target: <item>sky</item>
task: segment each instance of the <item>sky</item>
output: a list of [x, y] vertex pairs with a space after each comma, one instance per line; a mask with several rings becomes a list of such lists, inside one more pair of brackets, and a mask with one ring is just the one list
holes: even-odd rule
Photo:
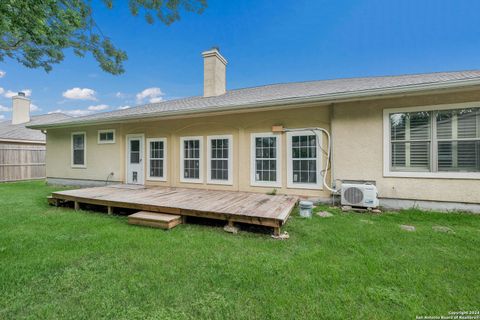
[[100, 1], [94, 1], [94, 19], [104, 35], [108, 36], [116, 46], [126, 51], [129, 57], [125, 65], [126, 72], [118, 77], [105, 73], [91, 56], [79, 58], [67, 51], [65, 60], [48, 73], [41, 69], [29, 69], [12, 60], [0, 61], [0, 119], [9, 119], [11, 115], [11, 95], [23, 89], [32, 100], [33, 115], [59, 111], [78, 116], [130, 107], [145, 103], [201, 95], [203, 91], [203, 64], [201, 52], [217, 45], [227, 61], [227, 90], [276, 83], [326, 79], [480, 69], [480, 1], [456, 0], [305, 0], [285, 1], [249, 0], [235, 1], [209, 0], [205, 12], [201, 15], [183, 12], [181, 20], [168, 27], [158, 22], [150, 26], [142, 16], [132, 17], [124, 1], [116, 0], [112, 10], [108, 10]]

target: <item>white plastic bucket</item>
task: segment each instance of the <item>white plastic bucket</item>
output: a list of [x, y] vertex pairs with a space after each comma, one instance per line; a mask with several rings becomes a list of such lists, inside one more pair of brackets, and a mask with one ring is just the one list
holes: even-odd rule
[[301, 217], [306, 218], [311, 218], [312, 216], [313, 202], [309, 201], [300, 201], [299, 206], [299, 213]]

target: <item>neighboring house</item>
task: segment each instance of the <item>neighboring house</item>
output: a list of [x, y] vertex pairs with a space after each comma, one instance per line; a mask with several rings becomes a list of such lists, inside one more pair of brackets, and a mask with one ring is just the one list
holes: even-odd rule
[[30, 101], [22, 92], [12, 98], [12, 121], [8, 120], [0, 122], [0, 182], [45, 178], [45, 145], [46, 141], [45, 134], [39, 130], [26, 128], [26, 125], [38, 125], [42, 123], [50, 123], [68, 118], [69, 116], [59, 113], [35, 116], [30, 117]]
[[[471, 71], [315, 81], [271, 85], [226, 91], [226, 61], [216, 49], [204, 52], [204, 95], [200, 96], [149, 104], [129, 109], [97, 114], [29, 127], [47, 131], [47, 177], [49, 182], [67, 184], [104, 184], [106, 180], [122, 183], [260, 192], [265, 193], [276, 189], [278, 193], [291, 194], [328, 199], [332, 194], [322, 182], [328, 148], [327, 135], [322, 131], [311, 131], [320, 127], [330, 133], [332, 145], [331, 165], [325, 182], [338, 188], [344, 180], [374, 181], [378, 187], [381, 204], [399, 207], [419, 204], [448, 208], [466, 208], [463, 204], [478, 205], [480, 199], [480, 71]], [[282, 132], [282, 127], [298, 131]]]

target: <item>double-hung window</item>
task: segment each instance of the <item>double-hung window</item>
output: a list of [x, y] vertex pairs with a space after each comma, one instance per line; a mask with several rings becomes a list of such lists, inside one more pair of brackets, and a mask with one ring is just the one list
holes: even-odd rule
[[81, 168], [86, 168], [86, 132], [75, 132], [71, 134], [71, 163], [72, 167]]
[[287, 132], [287, 138], [288, 144], [287, 155], [288, 159], [287, 170], [288, 177], [287, 182], [287, 186], [291, 188], [298, 188], [317, 189], [321, 188], [321, 148], [321, 134], [316, 131], [299, 131], [297, 132]]
[[207, 137], [208, 145], [207, 149], [208, 155], [208, 160], [207, 165], [208, 175], [207, 182], [214, 184], [232, 184], [232, 148], [233, 148], [231, 135], [226, 135], [224, 136], [211, 136]]
[[455, 105], [420, 108], [411, 108], [390, 110], [386, 108], [384, 116], [385, 136], [387, 143], [385, 149], [385, 175], [392, 176], [435, 177], [458, 178], [480, 178], [480, 109], [478, 104]]
[[182, 182], [203, 183], [202, 161], [203, 137], [182, 137], [180, 140], [180, 146], [181, 144], [180, 153], [181, 162], [180, 169], [180, 179]]
[[167, 142], [166, 138], [148, 138], [147, 141], [147, 148], [148, 160], [147, 165], [148, 179], [153, 180], [166, 181], [166, 172], [167, 146]]
[[251, 185], [256, 186], [279, 187], [281, 186], [281, 177], [280, 173], [281, 168], [280, 157], [281, 152], [280, 147], [280, 135], [276, 135], [272, 133], [256, 133], [251, 135]]

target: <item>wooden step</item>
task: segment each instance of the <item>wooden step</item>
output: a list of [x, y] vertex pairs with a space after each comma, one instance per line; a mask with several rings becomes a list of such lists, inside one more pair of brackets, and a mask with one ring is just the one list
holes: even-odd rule
[[146, 226], [164, 229], [170, 229], [181, 223], [182, 223], [182, 217], [179, 215], [174, 215], [170, 214], [160, 213], [145, 211], [141, 211], [134, 214], [128, 216], [128, 223], [130, 224], [137, 225]]

